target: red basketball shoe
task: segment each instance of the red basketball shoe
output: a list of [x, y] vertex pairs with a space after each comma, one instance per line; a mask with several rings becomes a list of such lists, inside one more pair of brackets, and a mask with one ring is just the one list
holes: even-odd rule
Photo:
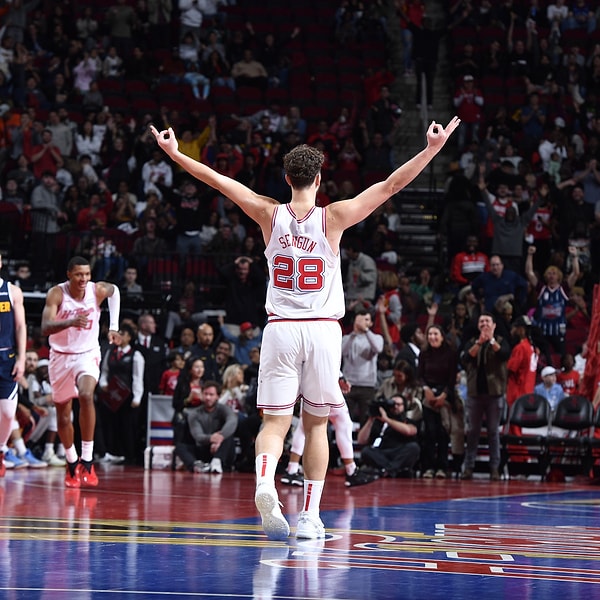
[[81, 487], [96, 487], [98, 484], [98, 478], [95, 472], [94, 466], [92, 462], [82, 461], [79, 464], [79, 474], [81, 483]]

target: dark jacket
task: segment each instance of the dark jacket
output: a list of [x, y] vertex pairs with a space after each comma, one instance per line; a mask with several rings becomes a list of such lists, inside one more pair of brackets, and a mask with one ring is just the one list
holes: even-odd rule
[[[498, 336], [496, 340], [500, 346], [499, 351], [494, 351], [490, 343], [485, 343], [474, 358], [468, 353], [478, 338], [471, 338], [465, 345], [460, 360], [466, 371], [467, 377], [467, 394], [473, 398], [485, 392], [491, 396], [500, 396], [505, 394], [507, 378], [507, 362], [511, 352], [511, 347], [505, 339]], [[478, 383], [478, 373], [481, 369], [485, 376], [485, 380], [487, 384], [487, 391], [482, 391]]]

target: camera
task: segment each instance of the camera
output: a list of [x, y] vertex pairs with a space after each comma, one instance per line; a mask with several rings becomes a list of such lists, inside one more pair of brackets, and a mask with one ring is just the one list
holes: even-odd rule
[[369, 404], [368, 408], [368, 412], [369, 416], [376, 417], [380, 417], [380, 408], [383, 408], [389, 417], [394, 409], [394, 404], [395, 404], [393, 399], [379, 398]]

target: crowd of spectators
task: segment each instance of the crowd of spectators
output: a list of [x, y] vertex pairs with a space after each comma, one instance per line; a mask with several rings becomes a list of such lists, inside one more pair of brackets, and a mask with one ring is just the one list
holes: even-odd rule
[[[317, 146], [326, 154], [319, 200], [322, 205], [352, 196], [366, 183], [384, 177], [394, 166], [402, 114], [380, 41], [390, 29], [384, 2], [312, 2], [292, 13], [241, 2], [130, 3], [118, 0], [105, 6], [13, 1], [4, 5], [0, 55], [0, 162], [2, 201], [20, 215], [20, 227], [10, 231], [12, 265], [32, 265], [31, 286], [61, 279], [67, 252], [89, 256], [95, 278], [116, 281], [122, 287], [132, 349], [149, 358], [139, 325], [148, 315], [148, 292], [159, 291], [165, 304], [152, 347], [162, 357], [152, 370], [157, 381], [144, 380], [144, 393], [136, 386], [136, 405], [145, 406], [146, 393], [170, 390], [183, 406], [192, 401], [190, 389], [178, 390], [178, 370], [189, 377], [195, 359], [201, 359], [207, 376], [195, 374], [197, 387], [221, 389], [229, 363], [242, 365], [244, 380], [222, 403], [233, 404], [237, 436], [247, 441], [261, 421], [251, 408], [264, 308], [265, 267], [259, 230], [226, 198], [190, 179], [159, 152], [147, 125], [173, 126], [183, 151], [261, 193], [286, 201], [288, 191], [282, 176], [282, 156], [301, 141]], [[437, 271], [409, 272], [395, 250], [403, 214], [392, 200], [347, 235], [342, 253], [348, 314], [342, 325], [350, 335], [356, 313], [369, 312], [373, 331], [384, 339], [375, 380], [357, 418], [365, 425], [370, 400], [398, 392], [394, 383], [408, 363], [411, 393], [402, 400], [419, 432], [422, 473], [440, 478], [461, 467], [465, 428], [460, 423], [467, 397], [461, 355], [476, 343], [480, 314], [492, 314], [497, 339], [513, 347], [512, 321], [525, 314], [540, 369], [585, 361], [593, 287], [600, 271], [600, 175], [596, 165], [600, 130], [595, 83], [600, 55], [593, 10], [582, 11], [578, 0], [563, 20], [548, 2], [460, 2], [449, 6], [449, 33], [455, 88], [447, 103], [463, 120], [456, 159], [446, 185], [438, 232], [448, 251], [448, 262]], [[230, 447], [213, 465], [214, 452], [194, 458], [182, 440], [186, 467], [198, 470], [231, 467]], [[411, 19], [424, 15], [421, 2], [397, 2], [407, 52]], [[139, 448], [113, 448], [109, 440], [106, 455], [139, 459]], [[450, 444], [456, 459], [450, 466], [444, 449]], [[225, 316], [216, 320], [206, 307], [219, 308]], [[146, 421], [135, 417], [132, 428]], [[383, 52], [375, 58], [369, 46]]]

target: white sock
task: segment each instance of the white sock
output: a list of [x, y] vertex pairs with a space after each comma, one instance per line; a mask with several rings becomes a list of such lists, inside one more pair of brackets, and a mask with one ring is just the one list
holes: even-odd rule
[[27, 450], [26, 446], [22, 437], [18, 439], [13, 441], [13, 444], [16, 450], [19, 457], [23, 457], [25, 454]]
[[291, 475], [297, 474], [299, 470], [299, 462], [289, 462], [287, 468], [287, 473]]
[[54, 454], [54, 444], [52, 443], [46, 443], [45, 446], [44, 450], [44, 454], [51, 456]]
[[324, 481], [305, 480], [304, 481], [304, 501], [303, 510], [318, 516], [319, 514], [321, 497], [324, 487]]
[[357, 468], [356, 464], [357, 463], [353, 462], [345, 465], [346, 475], [351, 476], [356, 472]]
[[65, 453], [66, 459], [69, 463], [73, 463], [78, 461], [78, 456], [74, 446], [65, 449]]
[[58, 446], [57, 451], [57, 455], [61, 457], [64, 457], [65, 455], [65, 449], [63, 444], [61, 442]]
[[278, 461], [274, 455], [263, 453], [256, 456], [255, 462], [256, 478], [256, 484], [257, 486], [263, 483], [268, 483], [274, 486], [274, 481], [277, 464]]
[[93, 455], [94, 441], [82, 441], [82, 446], [81, 459], [84, 461], [91, 462], [93, 459]]

